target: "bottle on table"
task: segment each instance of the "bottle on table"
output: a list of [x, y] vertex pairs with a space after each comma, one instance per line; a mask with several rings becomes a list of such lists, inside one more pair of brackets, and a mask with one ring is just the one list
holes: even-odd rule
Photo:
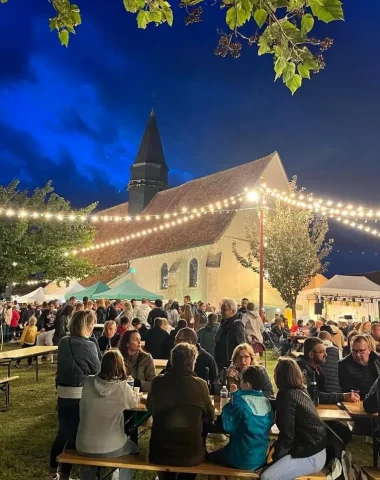
[[229, 393], [227, 387], [224, 385], [221, 390], [220, 395], [220, 409], [222, 409], [228, 402]]
[[130, 374], [127, 378], [127, 383], [133, 390], [134, 384], [134, 379]]
[[318, 407], [319, 403], [319, 393], [317, 385], [316, 376], [316, 374], [314, 370], [312, 373], [312, 379], [309, 390], [311, 398], [315, 406]]

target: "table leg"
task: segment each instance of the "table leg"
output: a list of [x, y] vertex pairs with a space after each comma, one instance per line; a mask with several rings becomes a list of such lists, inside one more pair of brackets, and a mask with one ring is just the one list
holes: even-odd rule
[[378, 433], [379, 435], [378, 427], [376, 419], [372, 419], [372, 431], [373, 451], [373, 466], [376, 467], [378, 466], [379, 446], [380, 440], [379, 442]]
[[33, 357], [35, 358], [36, 372], [36, 382], [38, 382], [39, 378], [39, 367], [38, 356], [35, 356], [37, 357]]
[[5, 402], [5, 411], [7, 411], [9, 406], [10, 398], [10, 382], [7, 382], [6, 384], [5, 397], [6, 395]]
[[12, 376], [11, 375], [11, 361], [9, 361], [8, 366], [8, 377]]

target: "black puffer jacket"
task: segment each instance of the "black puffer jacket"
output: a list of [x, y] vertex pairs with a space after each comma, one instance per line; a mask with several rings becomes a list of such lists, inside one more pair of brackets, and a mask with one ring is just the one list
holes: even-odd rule
[[350, 354], [338, 363], [339, 382], [341, 387], [344, 392], [348, 392], [351, 390], [358, 390], [360, 393], [360, 398], [363, 400], [365, 396], [369, 391], [376, 380], [380, 375], [380, 357], [371, 351], [368, 364], [365, 366], [359, 364], [353, 359], [352, 354]]
[[214, 357], [220, 371], [221, 370], [226, 367], [228, 368], [230, 364], [233, 351], [237, 345], [247, 342], [244, 326], [240, 318], [239, 314], [234, 315], [234, 316], [222, 321], [216, 333], [215, 340]]
[[338, 373], [339, 351], [337, 347], [331, 344], [328, 347], [325, 343], [327, 356], [325, 362], [320, 367], [321, 372], [324, 377], [325, 381], [325, 391], [329, 393], [337, 393], [342, 392], [339, 382]]

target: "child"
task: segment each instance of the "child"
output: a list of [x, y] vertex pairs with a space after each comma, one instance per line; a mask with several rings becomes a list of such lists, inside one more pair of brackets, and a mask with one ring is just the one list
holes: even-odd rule
[[230, 441], [224, 448], [209, 454], [209, 460], [217, 464], [235, 468], [255, 471], [265, 464], [267, 448], [269, 443], [269, 434], [273, 421], [273, 414], [270, 402], [264, 395], [262, 391], [266, 383], [265, 370], [260, 366], [248, 366], [241, 374], [240, 391], [236, 385], [231, 385], [231, 401], [225, 405], [222, 411], [223, 432], [230, 434]]
[[[124, 410], [130, 410], [135, 408], [139, 402], [139, 397], [127, 383], [127, 377], [123, 357], [118, 349], [110, 349], [105, 352], [102, 360], [100, 374], [87, 377], [84, 384], [80, 404], [80, 420], [76, 440], [76, 446], [78, 453], [85, 456], [108, 457], [116, 457], [130, 453], [135, 453], [139, 448], [127, 438], [124, 429]], [[81, 466], [81, 480], [96, 480], [96, 467], [88, 466]], [[133, 476], [133, 470], [127, 469], [121, 469], [119, 473], [119, 480], [131, 480]]]
[[[24, 329], [20, 341], [22, 348], [26, 348], [34, 346], [37, 334], [37, 319], [33, 314], [28, 321], [28, 325]], [[28, 360], [28, 364], [27, 368], [31, 368], [33, 358], [29, 356]], [[18, 359], [14, 365], [18, 368], [20, 367], [21, 359]]]

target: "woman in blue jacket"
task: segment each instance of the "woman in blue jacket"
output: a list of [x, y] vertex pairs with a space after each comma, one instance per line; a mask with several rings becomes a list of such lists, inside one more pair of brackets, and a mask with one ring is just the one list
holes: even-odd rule
[[230, 441], [225, 447], [209, 455], [209, 460], [214, 463], [235, 468], [255, 471], [266, 463], [266, 454], [269, 442], [269, 434], [273, 421], [273, 414], [270, 402], [264, 395], [262, 391], [266, 383], [265, 370], [260, 366], [248, 366], [242, 373], [240, 390], [235, 386], [231, 386], [233, 391], [230, 402], [223, 407], [222, 414], [223, 430], [230, 435]]

